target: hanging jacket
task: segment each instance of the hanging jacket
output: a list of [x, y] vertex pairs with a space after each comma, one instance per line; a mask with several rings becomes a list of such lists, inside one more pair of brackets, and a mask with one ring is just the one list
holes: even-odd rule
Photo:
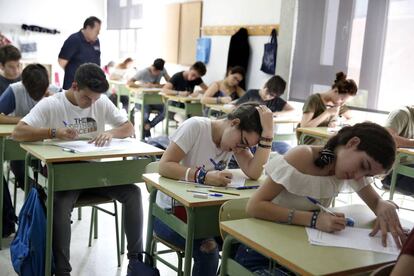
[[[248, 32], [246, 28], [241, 28], [231, 37], [230, 42], [228, 55], [227, 68], [226, 72], [231, 68], [235, 66], [240, 66], [244, 68], [247, 73], [250, 51], [250, 47], [248, 39]], [[245, 89], [245, 81], [244, 80], [238, 85], [244, 89]]]

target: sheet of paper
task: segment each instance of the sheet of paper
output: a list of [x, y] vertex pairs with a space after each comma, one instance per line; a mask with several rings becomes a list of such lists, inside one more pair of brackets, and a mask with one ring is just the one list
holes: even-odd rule
[[91, 143], [90, 143], [86, 140], [69, 141], [59, 142], [53, 143], [53, 145], [59, 146], [59, 147], [71, 150], [75, 150], [73, 151], [81, 153], [90, 152], [96, 152], [114, 150], [119, 150], [126, 149], [132, 146], [132, 145], [137, 142], [131, 139], [111, 139], [113, 140], [109, 144], [102, 147], [98, 147]]
[[237, 175], [233, 175], [233, 177], [231, 183], [226, 186], [228, 187], [235, 188], [244, 186], [245, 184], [246, 178], [242, 176]]
[[380, 232], [378, 232], [376, 236], [372, 237], [368, 236], [372, 229], [367, 229], [350, 227], [346, 227], [344, 230], [337, 232], [333, 233], [329, 233], [323, 232], [319, 230], [310, 228], [306, 228], [307, 233], [309, 242], [314, 245], [325, 246], [340, 247], [357, 249], [361, 250], [365, 250], [389, 254], [398, 255], [400, 251], [394, 241], [390, 233], [388, 233], [387, 240], [387, 247], [382, 247]]

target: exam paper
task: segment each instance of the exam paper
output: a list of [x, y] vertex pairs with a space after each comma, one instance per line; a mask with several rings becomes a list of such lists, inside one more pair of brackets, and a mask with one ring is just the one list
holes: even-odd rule
[[94, 146], [96, 145], [92, 143], [88, 143], [88, 140], [67, 141], [61, 142], [55, 142], [51, 144], [64, 148], [69, 149], [79, 153], [93, 152], [97, 152], [113, 150], [119, 150], [126, 149], [132, 146], [137, 142], [131, 139], [119, 139], [113, 138], [110, 143], [104, 146], [100, 147]]
[[238, 175], [233, 175], [233, 177], [230, 184], [227, 185], [227, 187], [235, 188], [239, 187], [243, 187], [245, 184], [246, 178], [242, 176]]
[[390, 233], [388, 233], [387, 240], [387, 247], [383, 247], [382, 245], [380, 232], [378, 232], [376, 236], [370, 238], [369, 233], [373, 230], [361, 228], [347, 227], [343, 230], [338, 232], [332, 233], [327, 233], [316, 229], [310, 228], [306, 228], [308, 239], [311, 244], [323, 246], [341, 247], [372, 251], [377, 252], [398, 255], [400, 251], [394, 241]]

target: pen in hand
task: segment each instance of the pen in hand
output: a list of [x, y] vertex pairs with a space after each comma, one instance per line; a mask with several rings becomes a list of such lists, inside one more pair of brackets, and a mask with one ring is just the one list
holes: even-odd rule
[[334, 216], [338, 216], [337, 215], [327, 208], [322, 205], [319, 201], [311, 197], [307, 196], [306, 196], [308, 200], [312, 202], [312, 203], [316, 205], [322, 210], [325, 212], [330, 214]]

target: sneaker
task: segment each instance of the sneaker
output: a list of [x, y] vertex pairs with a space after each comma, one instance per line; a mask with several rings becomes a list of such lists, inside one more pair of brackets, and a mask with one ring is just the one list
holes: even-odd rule
[[158, 269], [146, 264], [135, 258], [131, 258], [128, 265], [127, 270], [127, 276], [159, 276], [159, 272]]

